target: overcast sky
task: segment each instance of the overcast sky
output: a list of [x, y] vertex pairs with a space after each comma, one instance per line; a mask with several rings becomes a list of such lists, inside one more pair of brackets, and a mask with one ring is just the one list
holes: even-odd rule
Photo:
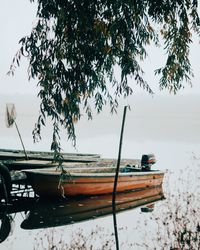
[[[6, 75], [9, 69], [12, 59], [16, 52], [19, 47], [18, 42], [22, 37], [30, 33], [30, 32], [35, 20], [36, 9], [36, 5], [27, 0], [14, 1], [12, 0], [6, 0], [1, 1], [0, 18], [0, 30], [1, 34], [0, 45], [0, 94], [5, 94], [9, 95], [18, 94], [27, 94], [27, 93], [35, 95], [37, 92], [36, 87], [36, 83], [34, 82], [29, 83], [27, 79], [27, 64], [26, 59], [22, 60], [21, 68], [17, 68], [16, 73], [14, 77], [10, 77]], [[152, 87], [155, 91], [157, 95], [162, 95], [166, 92], [160, 92], [158, 89], [158, 78], [155, 77], [153, 72], [156, 68], [161, 66], [164, 61], [163, 53], [165, 53], [160, 49], [156, 49], [151, 46], [148, 50], [149, 52], [149, 58], [145, 61], [144, 65], [144, 70], [146, 74], [146, 78]], [[184, 90], [180, 91], [179, 95], [182, 94], [196, 93], [195, 94], [200, 93], [200, 78], [199, 61], [200, 47], [197, 41], [191, 47], [191, 62], [195, 73], [195, 77], [192, 81], [194, 86], [191, 89], [187, 84]], [[131, 85], [134, 86], [134, 90], [136, 93], [143, 92], [139, 87], [135, 87], [134, 82], [130, 81]]]
[[33, 25], [35, 18], [36, 9], [34, 4], [31, 4], [29, 0], [23, 0], [17, 1], [7, 0], [5, 1], [1, 1], [0, 16], [0, 33], [1, 31], [0, 47], [0, 94], [7, 94], [9, 95], [26, 93], [35, 94], [36, 88], [33, 84], [28, 83], [27, 76], [27, 65], [26, 60], [23, 60], [22, 67], [18, 68], [14, 77], [8, 76], [6, 74], [8, 71], [13, 58], [19, 47], [18, 43], [21, 38], [26, 35], [30, 33], [32, 25]]

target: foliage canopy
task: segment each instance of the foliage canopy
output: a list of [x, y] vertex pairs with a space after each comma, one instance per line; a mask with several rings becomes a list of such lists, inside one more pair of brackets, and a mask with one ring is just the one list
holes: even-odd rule
[[[41, 126], [45, 124], [47, 115], [52, 118], [54, 126], [52, 149], [59, 148], [59, 129], [60, 125], [67, 129], [69, 139], [75, 142], [75, 134], [74, 125], [81, 117], [83, 111], [87, 114], [88, 118], [92, 118], [92, 106], [99, 113], [107, 102], [110, 106], [112, 111], [116, 110], [118, 104], [117, 100], [121, 96], [129, 96], [134, 88], [128, 85], [127, 77], [131, 76], [134, 82], [149, 92], [154, 93], [143, 77], [143, 71], [139, 63], [147, 56], [146, 47], [152, 43], [159, 47], [160, 41], [164, 42], [163, 48], [166, 53], [166, 62], [163, 67], [156, 69], [155, 73], [160, 75], [159, 85], [161, 89], [165, 88], [174, 93], [182, 87], [183, 81], [190, 81], [192, 71], [189, 59], [189, 46], [192, 41], [192, 33], [199, 34], [200, 20], [198, 14], [198, 0], [142, 0], [55, 0], [29, 0], [38, 4], [37, 15], [37, 21], [29, 36], [23, 37], [20, 41], [21, 47], [14, 58], [9, 73], [13, 73], [22, 56], [27, 57], [29, 61], [28, 74], [30, 78], [36, 78], [40, 89], [38, 95], [41, 100], [40, 113], [34, 132], [35, 140], [40, 134]], [[117, 79], [114, 73], [116, 64], [120, 67], [121, 79]]]

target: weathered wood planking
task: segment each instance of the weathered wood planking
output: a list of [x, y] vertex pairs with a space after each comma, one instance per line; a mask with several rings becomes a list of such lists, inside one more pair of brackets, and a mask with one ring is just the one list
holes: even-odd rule
[[[95, 161], [99, 159], [101, 155], [97, 154], [88, 154], [70, 153], [62, 153], [64, 161], [85, 161], [83, 162], [91, 161]], [[25, 156], [23, 151], [21, 150], [14, 150], [0, 149], [0, 160], [10, 160], [25, 159]], [[53, 152], [32, 151], [27, 151], [28, 159], [32, 160], [36, 159], [43, 160], [53, 160], [53, 156], [54, 156]]]
[[[51, 160], [43, 160], [37, 159], [27, 160], [23, 160], [17, 159], [19, 160], [14, 160], [6, 161], [5, 164], [9, 169], [9, 170], [13, 170], [32, 169], [39, 168], [54, 167], [58, 166], [58, 163], [54, 162]], [[98, 168], [107, 167], [111, 168], [111, 167], [115, 168], [117, 164], [117, 160], [109, 159], [99, 159], [98, 161], [90, 162], [64, 162], [63, 161], [62, 166], [65, 168], [87, 168], [94, 167]], [[135, 160], [131, 159], [131, 160], [126, 159], [122, 159], [120, 165], [124, 166], [129, 165], [133, 166], [138, 165], [140, 165], [140, 160]]]

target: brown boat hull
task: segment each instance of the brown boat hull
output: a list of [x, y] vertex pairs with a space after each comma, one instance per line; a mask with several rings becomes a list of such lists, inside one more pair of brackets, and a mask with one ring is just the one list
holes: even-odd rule
[[[112, 175], [70, 175], [63, 180], [60, 179], [60, 175], [51, 174], [40, 172], [26, 172], [26, 173], [31, 184], [36, 194], [40, 196], [77, 196], [83, 195], [87, 196], [112, 193], [113, 189], [114, 181], [114, 174]], [[157, 186], [161, 186], [163, 181], [164, 173], [159, 171], [152, 172], [128, 173], [124, 173], [119, 175], [117, 187], [117, 192], [122, 192], [130, 190], [135, 190], [153, 187]]]

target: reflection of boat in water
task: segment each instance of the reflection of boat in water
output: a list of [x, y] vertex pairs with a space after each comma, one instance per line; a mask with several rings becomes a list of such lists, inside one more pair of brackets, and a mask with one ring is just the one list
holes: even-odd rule
[[0, 243], [1, 243], [6, 240], [9, 235], [11, 231], [13, 231], [14, 222], [14, 218], [17, 212], [18, 213], [22, 213], [22, 212], [26, 213], [33, 207], [36, 202], [35, 198], [31, 197], [15, 197], [15, 199], [9, 204], [1, 204], [0, 202]]
[[0, 243], [1, 243], [9, 236], [11, 229], [12, 224], [12, 220], [10, 216], [6, 214], [0, 214], [0, 222], [1, 220], [0, 227]]
[[[112, 214], [112, 195], [103, 195], [99, 196], [95, 196], [86, 198], [74, 199], [70, 199], [63, 201], [50, 201], [40, 200], [35, 206], [28, 214], [26, 219], [22, 222], [21, 227], [24, 229], [35, 229], [42, 228], [53, 227], [70, 224], [103, 216], [110, 214]], [[161, 187], [156, 187], [130, 192], [122, 193], [118, 193], [116, 197], [116, 212], [119, 212], [134, 208], [155, 202], [164, 198], [163, 193]]]

